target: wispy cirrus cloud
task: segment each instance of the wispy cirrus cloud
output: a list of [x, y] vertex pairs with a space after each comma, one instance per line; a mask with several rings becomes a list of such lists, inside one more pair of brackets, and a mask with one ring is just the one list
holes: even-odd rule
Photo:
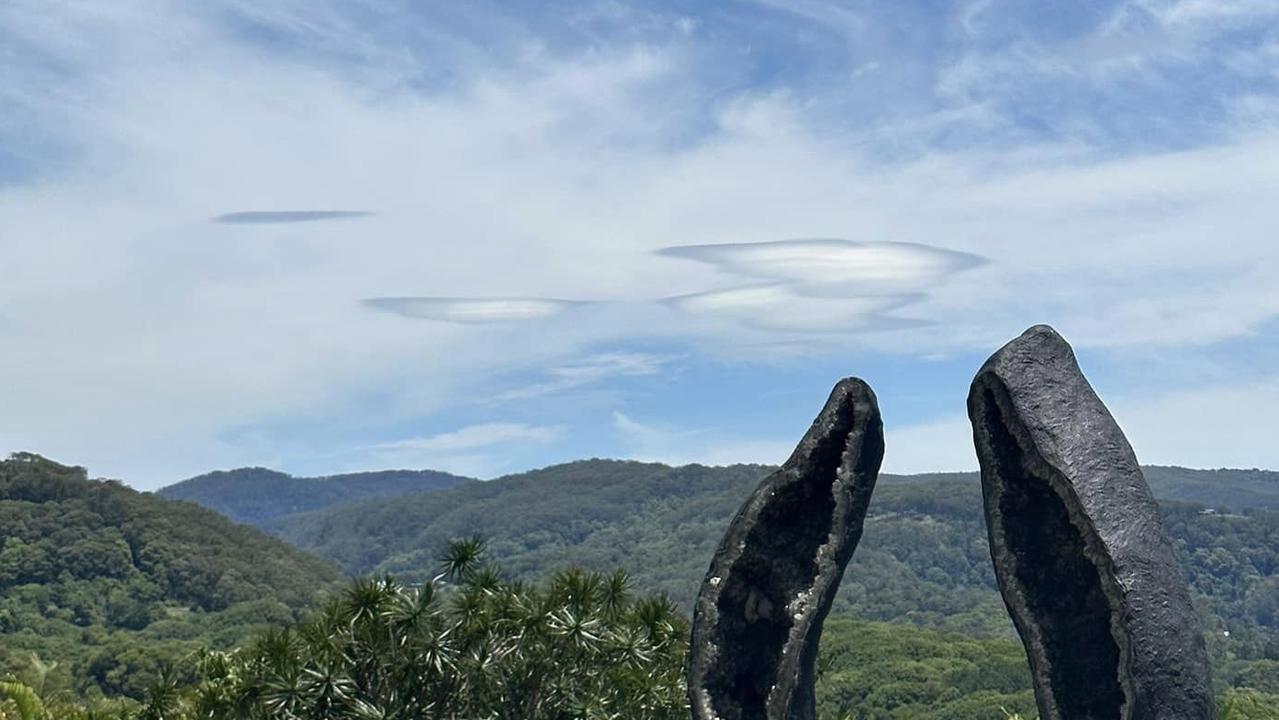
[[417, 467], [437, 468], [472, 477], [491, 477], [510, 467], [511, 459], [527, 452], [532, 448], [553, 444], [565, 437], [568, 429], [562, 425], [538, 425], [514, 422], [490, 422], [464, 426], [455, 430], [426, 436], [407, 438], [380, 443], [362, 449], [359, 453], [376, 466]]
[[387, 297], [366, 299], [362, 302], [367, 306], [405, 317], [455, 323], [478, 324], [534, 320], [550, 318], [582, 303], [581, 302], [540, 298], [453, 298], [431, 297]]
[[693, 429], [665, 423], [642, 422], [620, 411], [614, 411], [611, 428], [620, 439], [625, 450], [624, 456], [635, 460], [680, 465], [694, 463], [716, 466], [750, 463], [780, 465], [788, 458], [793, 449], [794, 441], [789, 439], [727, 437], [721, 432], [705, 429]]
[[[1137, 148], [1186, 147], [1220, 140], [1236, 128], [1230, 120], [1236, 106], [1258, 91], [1271, 96], [1275, 83], [1270, 47], [1276, 41], [1274, 18], [1279, 17], [1279, 6], [1267, 0], [1121, 0], [1096, 4], [1057, 16], [1064, 23], [1052, 23], [1052, 13], [1029, 17], [1003, 4], [976, 0], [967, 5], [963, 15], [971, 42], [937, 72], [935, 90], [943, 107], [983, 107], [999, 132], [990, 137], [1057, 142], [1121, 153]], [[968, 129], [961, 136], [981, 143], [980, 135]], [[1186, 113], [1188, 104], [1199, 112]]]
[[539, 426], [522, 423], [494, 422], [467, 426], [456, 430], [429, 436], [404, 439], [376, 444], [373, 449], [381, 451], [412, 451], [422, 453], [454, 453], [508, 443], [521, 442], [546, 443], [554, 441], [563, 436], [566, 429], [562, 426]]
[[1188, 25], [1197, 28], [1204, 34], [1219, 32], [1230, 27], [1255, 21], [1279, 17], [1279, 6], [1268, 0], [1130, 0], [1121, 6], [1117, 16], [1122, 17], [1134, 12], [1144, 12], [1164, 26]]
[[559, 393], [615, 379], [653, 376], [674, 359], [669, 356], [635, 352], [606, 352], [592, 355], [570, 362], [552, 367], [545, 372], [546, 380], [499, 393], [494, 396], [494, 401], [501, 402], [513, 400], [522, 400]]

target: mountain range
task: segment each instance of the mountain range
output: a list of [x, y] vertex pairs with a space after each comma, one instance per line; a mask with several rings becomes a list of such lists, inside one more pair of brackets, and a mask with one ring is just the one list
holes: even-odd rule
[[432, 470], [389, 470], [342, 474], [319, 477], [299, 477], [260, 467], [247, 467], [226, 471], [216, 471], [191, 478], [159, 490], [156, 494], [170, 499], [191, 501], [212, 509], [237, 522], [259, 526], [285, 515], [316, 510], [368, 498], [389, 498], [414, 493], [454, 487], [472, 479]]
[[[519, 578], [531, 580], [572, 565], [599, 570], [621, 567], [630, 572], [640, 587], [665, 593], [687, 610], [723, 530], [741, 502], [772, 467], [757, 465], [671, 467], [655, 463], [588, 459], [482, 482], [462, 482], [451, 488], [336, 504], [314, 511], [277, 515], [259, 526], [295, 546], [336, 563], [346, 574], [389, 573], [406, 580], [424, 580], [448, 539], [478, 535], [488, 539], [491, 554]], [[975, 472], [907, 476], [884, 474], [874, 495], [863, 537], [836, 600], [835, 611], [877, 620], [904, 621], [978, 634], [1007, 633], [1010, 628], [994, 585], [982, 515], [980, 483]], [[1279, 627], [1279, 473], [1255, 470], [1200, 470], [1149, 466], [1145, 471], [1206, 619], [1224, 630]]]
[[[261, 467], [248, 467], [207, 473], [172, 484], [155, 492], [165, 498], [195, 502], [238, 522], [288, 535], [287, 528], [306, 523], [302, 516], [331, 508], [342, 514], [342, 506], [365, 500], [387, 500], [417, 493], [451, 489], [468, 483], [475, 486], [462, 492], [478, 497], [491, 496], [493, 487], [511, 491], [526, 476], [543, 479], [577, 475], [583, 468], [599, 470], [599, 477], [611, 476], [610, 463], [624, 463], [628, 467], [672, 468], [659, 464], [628, 463], [624, 461], [594, 460], [559, 465], [487, 481], [431, 470], [383, 470], [304, 478]], [[1183, 501], [1226, 510], [1260, 509], [1279, 512], [1279, 472], [1256, 469], [1194, 469], [1172, 466], [1144, 466], [1144, 474], [1158, 499]], [[965, 483], [976, 489], [980, 480], [975, 472], [911, 474], [882, 474], [878, 481], [879, 486], [941, 482]], [[748, 476], [759, 478], [776, 468], [764, 465], [707, 467], [712, 477], [717, 473], [729, 483], [743, 467]], [[487, 491], [477, 486], [492, 482]]]

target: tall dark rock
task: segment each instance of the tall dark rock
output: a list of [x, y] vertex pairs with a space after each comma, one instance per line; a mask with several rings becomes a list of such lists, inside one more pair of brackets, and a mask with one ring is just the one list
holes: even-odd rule
[[838, 382], [825, 406], [788, 461], [764, 481], [738, 511], [715, 554], [695, 605], [688, 682], [694, 720], [811, 720], [814, 716], [814, 664], [822, 625], [847, 564], [859, 540], [883, 454], [882, 424], [875, 396], [867, 384], [853, 377]]
[[1148, 486], [1125, 436], [1080, 371], [1071, 348], [1052, 328], [1036, 325], [992, 356], [974, 378], [968, 401], [981, 476], [991, 552], [1001, 591], [1028, 653], [1041, 720], [1202, 720], [1213, 717], [1209, 668], [1200, 623]]

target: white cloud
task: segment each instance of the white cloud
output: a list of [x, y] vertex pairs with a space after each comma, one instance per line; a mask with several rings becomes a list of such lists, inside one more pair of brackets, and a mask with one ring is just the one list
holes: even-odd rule
[[595, 354], [550, 368], [546, 373], [549, 380], [498, 393], [494, 397], [495, 402], [526, 399], [559, 393], [617, 378], [651, 376], [656, 374], [673, 358], [649, 353], [629, 352], [608, 352]]
[[394, 451], [407, 450], [424, 453], [452, 453], [514, 442], [526, 442], [549, 443], [563, 436], [565, 428], [561, 426], [536, 426], [520, 423], [495, 422], [468, 426], [457, 430], [426, 437], [413, 438], [378, 444], [373, 449]]
[[724, 272], [778, 281], [772, 284], [747, 286], [689, 294], [665, 299], [667, 304], [684, 312], [732, 317], [758, 329], [809, 332], [844, 332], [892, 329], [927, 324], [918, 320], [891, 316], [887, 312], [921, 301], [927, 292], [951, 274], [983, 263], [977, 256], [914, 243], [858, 242], [836, 239], [809, 239], [779, 241], [666, 247], [658, 252], [664, 256], [691, 259], [714, 265]]
[[[685, 311], [714, 313], [720, 312], [748, 314], [761, 308], [789, 300], [794, 297], [783, 284], [741, 287], [725, 290], [704, 292], [669, 298], [665, 301]], [[868, 299], [863, 302], [864, 311], [869, 311], [870, 306], [878, 307], [880, 303], [875, 300]]]
[[667, 425], [640, 422], [619, 411], [613, 413], [613, 427], [626, 449], [626, 458], [647, 462], [659, 462], [677, 466], [696, 463], [705, 465], [760, 464], [779, 465], [789, 457], [798, 439], [789, 442], [762, 438], [726, 437], [721, 433], [706, 429], [688, 429]]
[[349, 469], [366, 469], [370, 467], [404, 467], [436, 469], [476, 478], [490, 478], [512, 470], [512, 459], [528, 451], [529, 447], [549, 445], [564, 438], [568, 428], [559, 425], [547, 426], [505, 422], [492, 422], [463, 427], [456, 430], [429, 436], [409, 438], [376, 444], [353, 454], [360, 462]]
[[659, 428], [655, 426], [639, 422], [619, 411], [614, 411], [613, 416], [613, 426], [627, 444], [637, 449], [642, 453], [648, 454], [660, 448], [668, 448], [677, 438], [690, 436], [690, 432], [667, 428]]
[[569, 301], [534, 298], [478, 298], [472, 299], [450, 298], [402, 297], [398, 298], [373, 298], [363, 301], [368, 306], [406, 317], [458, 323], [486, 323], [544, 319], [556, 315], [577, 304]]
[[658, 252], [667, 256], [691, 259], [715, 265], [725, 272], [786, 282], [788, 288], [803, 296], [842, 298], [919, 292], [943, 280], [952, 273], [981, 264], [983, 259], [969, 253], [960, 253], [917, 243], [880, 242], [861, 242], [837, 239], [805, 239], [766, 242], [679, 246], [664, 248]]
[[579, 361], [569, 363], [550, 369], [549, 374], [562, 382], [573, 385], [577, 385], [599, 381], [606, 378], [618, 376], [642, 376], [655, 375], [671, 358], [650, 353], [628, 352], [610, 352], [592, 355]]
[[1279, 16], [1279, 5], [1269, 0], [1187, 0], [1159, 1], [1143, 0], [1134, 4], [1140, 6], [1166, 25], [1191, 25], [1229, 21], [1256, 20], [1270, 18]]
[[[1138, 146], [1157, 142], [1163, 137], [1214, 142], [1230, 127], [1212, 115], [1251, 94], [1252, 83], [1273, 77], [1272, 65], [1266, 62], [1274, 18], [1279, 16], [1279, 6], [1269, 0], [1122, 0], [1080, 10], [1069, 22], [1083, 24], [1069, 32], [1055, 32], [1051, 18], [1031, 21], [1046, 32], [1031, 32], [1021, 25], [1028, 20], [1010, 12], [988, 12], [988, 3], [974, 3], [980, 22], [969, 22], [970, 13], [961, 12], [960, 21], [972, 37], [962, 53], [937, 73], [936, 93], [950, 111], [980, 106], [992, 110], [1005, 133], [1016, 134], [1018, 115], [1029, 112], [1036, 122], [1075, 142], [1104, 144], [1116, 134], [1134, 133], [1124, 140]], [[1197, 105], [1202, 113], [1186, 114], [1187, 103]]]
[[916, 325], [920, 322], [884, 314], [919, 301], [923, 295], [890, 295], [838, 298], [814, 298], [797, 295], [785, 284], [741, 287], [674, 297], [664, 301], [670, 306], [689, 313], [732, 318], [757, 329], [825, 333], [892, 329]]

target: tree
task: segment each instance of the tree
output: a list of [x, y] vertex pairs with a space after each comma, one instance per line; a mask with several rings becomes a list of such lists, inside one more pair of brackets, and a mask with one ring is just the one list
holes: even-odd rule
[[499, 720], [553, 720], [626, 717], [638, 720], [682, 720], [687, 714], [683, 677], [686, 625], [674, 605], [663, 597], [633, 599], [627, 576], [568, 570], [557, 574], [543, 588], [505, 580], [498, 569], [484, 562], [484, 543], [474, 539], [450, 543], [434, 579], [420, 585], [403, 584], [387, 576], [356, 580], [307, 622], [264, 633], [250, 646], [234, 652], [205, 652], [197, 662], [200, 682], [184, 694], [171, 684], [153, 690], [138, 717], [279, 720], [357, 718], [408, 720], [484, 717]]

